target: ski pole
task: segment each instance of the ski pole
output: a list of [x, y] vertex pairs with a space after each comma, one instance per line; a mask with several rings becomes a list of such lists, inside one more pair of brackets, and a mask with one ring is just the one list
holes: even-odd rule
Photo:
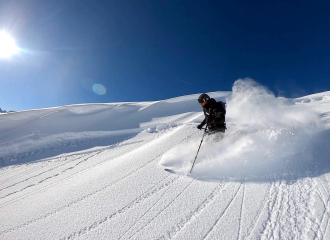
[[193, 168], [196, 160], [201, 146], [203, 141], [204, 137], [205, 136], [208, 125], [207, 125], [204, 131], [204, 133], [200, 144], [196, 155], [194, 161], [190, 170], [189, 174], [191, 174]]

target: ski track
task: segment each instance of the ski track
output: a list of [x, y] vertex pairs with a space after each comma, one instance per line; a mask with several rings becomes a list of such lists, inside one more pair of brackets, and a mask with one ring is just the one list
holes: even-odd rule
[[[280, 227], [282, 218], [283, 212], [287, 209], [288, 205], [288, 197], [287, 184], [284, 178], [286, 166], [286, 163], [284, 163], [282, 173], [279, 182], [275, 182], [275, 186], [273, 194], [273, 199], [275, 199], [270, 205], [268, 210], [269, 216], [267, 224], [267, 226], [265, 229], [264, 234], [267, 233], [266, 239], [281, 239], [281, 232], [282, 234], [281, 227]], [[293, 233], [295, 237], [295, 232], [293, 232]]]
[[[234, 184], [234, 188], [224, 202], [221, 209], [207, 225], [202, 239], [215, 238], [224, 220], [232, 213], [231, 209], [235, 206], [238, 224], [232, 233], [239, 239], [326, 239], [329, 227], [330, 217], [330, 191], [328, 173], [321, 175], [321, 170], [313, 157], [312, 163], [295, 157], [289, 161], [283, 161], [282, 171], [272, 175], [268, 173], [269, 183], [262, 187], [264, 195], [258, 199], [256, 209], [249, 208], [249, 183], [245, 179]], [[131, 146], [120, 149], [121, 145], [116, 145], [87, 153], [67, 154], [37, 162], [10, 166], [0, 169], [0, 183], [2, 187], [0, 191], [4, 195], [0, 197], [0, 208], [5, 207], [67, 181], [95, 167], [144, 148], [158, 146], [158, 142], [154, 145], [146, 145], [172, 131], [165, 131], [147, 140], [133, 142]], [[161, 220], [165, 220], [163, 216], [170, 212], [188, 191], [193, 188], [192, 183], [197, 182], [195, 178], [190, 179], [186, 177], [159, 171], [156, 178], [152, 178], [152, 184], [147, 185], [135, 194], [130, 196], [129, 200], [98, 217], [94, 216], [90, 222], [83, 222], [71, 229], [67, 228], [65, 232], [51, 233], [58, 234], [58, 238], [70, 240], [82, 237], [97, 236], [97, 231], [109, 228], [114, 220], [125, 218], [131, 212], [143, 206], [147, 209], [141, 211], [136, 220], [118, 232], [118, 239], [146, 239], [145, 233]], [[14, 223], [0, 232], [0, 239], [6, 239], [6, 233], [15, 235], [15, 231], [34, 230], [34, 226], [41, 227], [43, 220], [51, 224], [52, 217], [57, 220], [64, 216], [73, 206], [77, 209], [87, 203], [91, 204], [97, 193], [104, 195], [119, 183], [126, 184], [133, 178], [153, 168], [157, 161], [169, 148], [164, 147], [155, 154], [150, 151], [151, 156], [129, 167], [124, 173], [111, 178], [111, 183], [106, 182], [99, 186], [79, 194], [73, 198], [68, 198], [57, 206], [23, 221], [18, 225]], [[220, 196], [224, 189], [231, 186], [230, 182], [224, 181], [211, 186], [198, 201], [176, 220], [171, 222], [167, 229], [157, 229], [158, 239], [171, 239], [185, 233], [186, 227], [191, 228], [190, 223], [195, 225], [208, 211], [217, 200], [221, 201]], [[181, 138], [174, 138], [178, 145], [195, 135], [190, 133]], [[106, 153], [112, 154], [113, 149], [117, 149], [112, 156], [104, 159], [97, 156]], [[330, 112], [324, 112], [318, 116], [323, 119], [329, 116]], [[57, 112], [53, 111], [38, 117], [42, 118]], [[245, 222], [252, 210], [252, 218]], [[174, 187], [176, 192], [170, 194]], [[174, 137], [165, 140], [173, 141]], [[96, 161], [89, 161], [95, 157]], [[204, 187], [202, 182], [199, 187]], [[62, 149], [67, 146], [57, 148]], [[314, 213], [318, 210], [319, 214]], [[121, 106], [117, 105], [112, 108]]]
[[[101, 226], [107, 222], [120, 215], [125, 213], [129, 210], [133, 208], [142, 201], [147, 199], [152, 196], [156, 193], [167, 187], [167, 191], [166, 189], [165, 194], [171, 186], [179, 179], [182, 177], [176, 177], [167, 183], [163, 185], [159, 189], [155, 190], [150, 193], [148, 193], [153, 187], [148, 190], [135, 199], [134, 201], [122, 208], [116, 212], [109, 215], [95, 222], [91, 225], [83, 228], [73, 233], [66, 237], [62, 238], [67, 240], [72, 239], [78, 238]], [[172, 174], [167, 174], [166, 178], [171, 175]], [[161, 198], [164, 194], [163, 193], [159, 199], [161, 199]]]
[[[92, 168], [108, 162], [121, 156], [124, 154], [128, 154], [129, 153], [137, 148], [136, 146], [131, 146], [129, 149], [125, 149], [122, 151], [109, 158], [105, 159], [105, 160], [81, 170], [80, 171], [69, 176], [54, 183], [49, 185], [42, 188], [40, 189], [47, 189], [50, 187], [54, 186], [54, 185], [63, 181], [71, 178], [83, 172]], [[50, 179], [58, 176], [69, 170], [71, 170], [82, 163], [83, 163], [97, 155], [98, 155], [104, 152], [105, 151], [97, 151], [96, 153], [86, 159], [81, 161], [72, 167], [67, 168], [65, 169], [61, 172], [45, 178], [34, 184], [29, 185], [22, 189], [18, 190], [0, 198], [1, 199], [2, 199], [16, 193], [22, 192], [24, 190], [33, 187], [46, 181]], [[17, 199], [21, 199], [30, 196], [28, 192], [27, 194], [20, 197]], [[0, 207], [7, 206], [8, 204], [4, 205], [0, 203]], [[143, 143], [138, 146], [138, 147], [142, 146], [147, 143]], [[147, 142], [148, 143], [155, 139], [153, 139]], [[39, 188], [35, 193], [39, 192]], [[23, 181], [27, 181], [27, 179]], [[33, 191], [31, 194], [34, 193]]]
[[[150, 161], [149, 163], [138, 169], [137, 169], [129, 174], [114, 182], [110, 183], [104, 187], [86, 195], [72, 202], [71, 202], [64, 206], [46, 214], [41, 216], [38, 218], [24, 223], [20, 225], [10, 229], [0, 232], [0, 236], [6, 233], [14, 231], [27, 226], [33, 223], [39, 222], [39, 221], [50, 217], [54, 215], [58, 214], [64, 210], [69, 208], [85, 200], [93, 197], [94, 195], [104, 191], [112, 187], [116, 184], [122, 181], [131, 176], [139, 170], [151, 163]], [[172, 174], [168, 174], [168, 175], [159, 181], [156, 185], [158, 184]], [[168, 181], [172, 183], [173, 180]]]
[[[318, 171], [317, 169], [318, 165], [315, 161], [314, 157], [312, 157], [312, 166], [308, 166], [305, 160], [303, 163], [305, 167], [306, 178], [304, 178], [304, 182], [307, 182], [301, 187], [301, 182], [297, 182], [297, 185], [300, 189], [301, 194], [305, 193], [309, 193], [309, 196], [313, 194], [318, 196], [320, 200], [323, 205], [324, 209], [321, 217], [319, 218], [315, 216], [314, 212], [310, 211], [311, 207], [306, 206], [306, 211], [309, 216], [308, 218], [311, 223], [310, 227], [314, 235], [313, 239], [324, 239], [325, 233], [327, 226], [324, 232], [322, 232], [322, 226], [323, 220], [325, 216], [328, 211], [328, 205], [330, 200], [329, 191], [328, 187], [325, 188], [322, 181], [325, 176], [321, 176], [316, 179], [315, 175]], [[324, 197], [320, 188], [321, 187], [326, 194]], [[308, 185], [308, 189], [301, 190], [301, 188], [307, 187]], [[311, 236], [306, 236], [306, 238], [311, 238]], [[291, 174], [294, 174], [293, 170]], [[311, 204], [313, 205], [315, 203], [315, 202]], [[327, 198], [327, 200], [324, 199]]]
[[[320, 184], [324, 190], [327, 194], [327, 199], [326, 201], [322, 200], [324, 207], [324, 209], [322, 215], [320, 219], [320, 223], [318, 231], [319, 231], [320, 239], [323, 239], [326, 234], [326, 232], [328, 228], [329, 217], [330, 207], [329, 205], [330, 201], [330, 197], [329, 192], [330, 192], [328, 187], [325, 188], [322, 182], [320, 182]], [[326, 222], [325, 227], [325, 228], [322, 232], [322, 226], [324, 221]], [[323, 176], [319, 179], [324, 181], [323, 178], [325, 178], [325, 176]], [[322, 199], [321, 195], [320, 198]], [[327, 181], [324, 182], [328, 183], [327, 182]], [[326, 185], [327, 187], [327, 184]]]
[[[328, 208], [327, 206], [329, 202], [330, 196], [328, 197], [327, 202], [325, 201], [323, 196], [319, 187], [319, 184], [324, 190], [324, 187], [322, 183], [320, 181], [321, 178], [318, 179], [313, 176], [310, 176], [309, 172], [307, 171], [306, 170], [306, 174], [308, 177], [306, 178], [306, 182], [307, 180], [310, 186], [311, 185], [315, 192], [319, 197], [323, 205], [324, 209], [323, 213], [320, 219], [319, 219], [316, 217], [314, 217], [313, 222], [314, 220], [314, 225], [318, 225], [314, 227], [315, 236], [314, 239], [324, 239], [324, 234], [321, 229], [324, 217], [326, 213]], [[315, 164], [312, 165], [315, 167]]]
[[[101, 151], [103, 150], [87, 150], [89, 151], [84, 151], [81, 153], [71, 153], [61, 154], [60, 156], [56, 157], [47, 158], [47, 159], [30, 163], [27, 163], [11, 166], [6, 167], [3, 171], [10, 169], [11, 173], [16, 174], [5, 179], [0, 181], [1, 184], [6, 182], [13, 178], [15, 178], [20, 175], [35, 171], [48, 166], [49, 165], [51, 165], [51, 167], [56, 163], [62, 164], [63, 160], [64, 161], [70, 160], [71, 162], [76, 160], [85, 156], [88, 156]], [[116, 144], [106, 147], [104, 147], [105, 151], [110, 149], [114, 149], [118, 147], [122, 147], [128, 145], [124, 143], [120, 144]], [[19, 171], [21, 170], [24, 172], [16, 172]], [[75, 158], [73, 159], [70, 158]]]
[[[40, 164], [42, 165], [41, 168], [45, 165], [52, 164], [53, 166], [54, 162], [54, 161], [59, 162], [60, 162], [60, 165], [59, 167], [81, 158], [85, 156], [88, 156], [94, 154], [94, 155], [100, 153], [100, 152], [105, 153], [113, 149], [126, 147], [126, 145], [129, 145], [134, 144], [128, 149], [124, 149], [121, 153], [126, 153], [131, 151], [155, 139], [151, 137], [151, 139], [147, 141], [143, 141], [136, 146], [135, 144], [137, 144], [135, 142], [131, 143], [127, 143], [115, 144], [108, 147], [102, 148], [105, 150], [96, 150], [88, 151], [88, 153], [74, 154], [68, 154], [67, 158], [66, 155], [59, 157], [51, 158], [42, 162], [30, 163], [24, 165], [22, 166], [37, 165], [34, 167], [38, 169], [40, 168]], [[62, 162], [68, 159], [73, 156], [77, 156], [77, 158], [63, 164], [61, 164], [61, 161]], [[30, 170], [29, 169], [25, 171], [14, 176], [12, 176], [4, 181], [8, 181], [8, 180], [24, 173], [26, 173], [26, 171], [32, 171], [34, 168]], [[26, 180], [22, 180], [21, 182], [25, 181]], [[11, 168], [12, 166], [8, 167]], [[44, 173], [43, 171], [41, 174]], [[57, 160], [60, 159], [62, 160]], [[46, 170], [49, 171], [51, 170]], [[15, 185], [18, 183], [14, 184]]]
[[221, 213], [220, 215], [213, 225], [209, 230], [204, 236], [203, 239], [207, 239], [212, 231], [215, 229], [218, 223], [226, 213], [228, 209], [232, 203], [235, 198], [236, 200], [236, 197], [240, 191], [242, 187], [243, 184], [241, 182], [240, 185], [238, 189], [231, 200], [228, 203], [224, 209]]
[[[30, 172], [34, 172], [35, 170], [40, 168], [40, 166], [35, 166], [35, 165], [30, 168], [26, 166], [22, 167], [17, 166], [13, 166], [7, 167], [4, 171], [5, 173], [2, 175], [1, 176], [2, 180], [0, 180], [0, 184], [3, 184], [15, 178], [15, 179], [20, 175], [27, 174]], [[9, 171], [10, 171], [8, 175], [8, 173], [5, 172]], [[23, 172], [20, 172], [21, 171]]]
[[267, 193], [262, 201], [260, 206], [255, 217], [251, 222], [251, 223], [247, 229], [247, 233], [246, 236], [243, 236], [242, 239], [249, 239], [255, 228], [259, 225], [260, 219], [262, 215], [264, 212], [264, 210], [271, 200], [272, 200], [271, 195], [272, 190], [274, 186], [274, 183], [270, 181], [270, 183], [268, 189], [268, 193]]
[[[31, 195], [39, 192], [49, 188], [63, 181], [70, 179], [83, 172], [90, 169], [91, 168], [96, 166], [100, 164], [97, 164], [82, 170], [69, 176], [51, 184], [43, 187], [33, 192], [29, 193], [26, 194], [10, 201], [4, 203], [0, 205], [0, 207], [6, 206], [24, 198], [25, 198]], [[142, 168], [146, 166], [151, 163], [157, 158], [158, 158], [163, 154], [159, 154], [156, 158], [151, 160], [145, 164], [138, 168], [132, 171], [131, 174], [126, 175], [123, 179], [136, 172]], [[104, 161], [100, 163], [104, 163], [106, 161]], [[115, 156], [114, 158], [116, 158]]]
[[[329, 225], [330, 215], [330, 205], [329, 207], [330, 201], [330, 195], [329, 180], [328, 178], [329, 174], [324, 174], [318, 179], [321, 181], [321, 185], [322, 185], [325, 192], [326, 193], [327, 201], [325, 205], [324, 213], [322, 214], [322, 218], [320, 226], [320, 230], [322, 233], [322, 229], [321, 229], [324, 217], [326, 216], [327, 218], [325, 226], [323, 231], [323, 235], [321, 236], [327, 236], [327, 232], [329, 228], [328, 225]], [[330, 157], [330, 150], [327, 150], [326, 153], [327, 159], [329, 159]], [[325, 188], [324, 186], [325, 184]]]
[[[314, 238], [317, 239], [325, 239], [326, 234], [328, 229], [329, 218], [330, 214], [330, 205], [329, 207], [330, 201], [330, 191], [328, 183], [329, 183], [328, 178], [327, 180], [327, 175], [322, 174], [320, 177], [316, 178], [312, 178], [312, 180], [316, 183], [313, 185], [317, 186], [318, 192], [317, 192], [323, 204], [324, 209], [321, 217], [319, 221], [319, 226], [317, 230], [317, 237]], [[329, 150], [325, 152], [329, 160], [330, 155]], [[315, 158], [313, 162], [314, 169], [315, 168], [319, 166], [315, 163]], [[325, 221], [325, 226], [323, 230], [322, 228], [323, 224]], [[326, 196], [323, 196], [322, 192], [324, 192]], [[321, 187], [323, 191], [321, 191], [320, 187]], [[316, 169], [315, 172], [317, 172]]]
[[[78, 203], [86, 199], [91, 197], [96, 194], [109, 188], [129, 177], [133, 175], [142, 169], [150, 164], [154, 163], [156, 159], [160, 158], [167, 149], [161, 153], [147, 162], [143, 165], [135, 169], [128, 174], [121, 178], [109, 184], [101, 189], [97, 190], [82, 197], [62, 207], [44, 215], [38, 218], [24, 223], [17, 226], [4, 231], [0, 232], [0, 236], [6, 233], [12, 232], [21, 228], [26, 227], [33, 223], [39, 222], [39, 221], [47, 218], [57, 214], [64, 210], [69, 208]], [[67, 177], [59, 181], [32, 192], [19, 197], [8, 202], [4, 202], [0, 207], [3, 207], [8, 205], [34, 194], [49, 188], [53, 186], [58, 183], [71, 178], [78, 174], [88, 169], [83, 169], [83, 170]], [[72, 234], [65, 239], [70, 239], [70, 237], [77, 236], [81, 235], [80, 231], [84, 232], [89, 229], [87, 232], [94, 228], [99, 224], [94, 222], [93, 226], [90, 226]], [[182, 139], [179, 143], [186, 141], [196, 134], [195, 133]], [[148, 142], [155, 140], [154, 138]], [[137, 147], [133, 147], [134, 151]], [[127, 150], [127, 148], [125, 153], [129, 153]], [[114, 155], [111, 159], [116, 157]], [[143, 146], [147, 143], [145, 143], [141, 146]], [[118, 214], [112, 214], [117, 216]], [[128, 207], [127, 210], [130, 208], [132, 207]], [[107, 216], [110, 218], [107, 221], [112, 217]]]
[[[183, 195], [183, 191], [184, 193], [185, 191], [195, 179], [192, 179], [182, 191], [167, 205], [155, 216], [141, 228], [128, 238], [126, 239], [131, 239], [133, 237], [141, 231], [146, 227], [155, 219], [163, 212], [177, 199], [178, 199], [179, 195], [180, 197], [182, 193]], [[149, 208], [148, 212], [150, 210]]]
[[238, 238], [236, 239], [240, 239], [241, 231], [242, 220], [243, 212], [244, 203], [245, 193], [245, 188], [246, 184], [244, 181], [243, 186], [243, 190], [242, 199], [240, 211], [239, 223], [238, 234]]
[[[46, 170], [42, 172], [27, 178], [23, 180], [17, 182], [13, 184], [8, 186], [1, 189], [0, 188], [0, 192], [4, 190], [12, 187], [20, 183], [22, 183], [34, 178], [38, 177], [46, 173], [56, 169], [73, 162], [73, 161], [78, 160], [84, 157], [84, 155], [83, 155], [77, 159], [73, 160], [69, 162], [67, 161], [59, 165]], [[95, 155], [91, 156], [92, 157]], [[69, 169], [68, 167], [67, 169]]]
[[143, 218], [160, 200], [162, 200], [164, 195], [171, 189], [172, 185], [169, 187], [168, 187], [166, 191], [165, 190], [163, 194], [161, 194], [161, 195], [155, 203], [151, 205], [152, 206], [148, 208], [146, 212], [142, 215], [138, 221], [137, 221], [124, 232], [119, 238], [120, 239], [122, 239], [126, 234], [128, 232], [142, 219], [143, 219]]
[[[27, 171], [29, 166], [21, 164], [23, 165], [17, 165], [9, 166], [1, 168], [0, 169], [0, 179], [1, 179], [3, 180], [1, 180], [0, 181], [0, 183], [6, 182], [4, 181], [9, 177], [7, 176], [14, 173], [18, 173], [16, 172], [20, 170]], [[3, 179], [2, 178], [4, 177], [4, 179]]]
[[166, 232], [166, 236], [165, 234], [158, 238], [159, 239], [171, 239], [177, 235], [182, 229], [193, 221], [197, 219], [200, 214], [213, 202], [214, 202], [226, 186], [227, 185], [223, 183], [219, 183], [209, 195], [208, 197], [204, 199], [200, 205], [193, 211], [189, 213], [186, 217], [182, 219], [174, 226], [170, 228], [171, 229]]
[[[69, 159], [74, 157], [70, 156], [66, 157], [63, 156], [49, 160], [47, 160], [40, 162], [25, 164], [7, 167], [7, 169], [11, 169], [11, 173], [15, 174], [0, 181], [0, 184], [2, 184], [9, 181], [14, 178], [16, 179], [21, 175], [26, 175], [31, 172], [34, 172], [42, 168], [46, 167], [50, 164], [53, 165], [58, 162], [59, 166], [56, 167], [58, 167], [63, 164], [62, 162], [65, 161], [74, 161], [78, 159], [87, 155], [89, 154], [82, 154], [77, 157], [78, 158], [71, 159]], [[19, 171], [22, 170], [22, 172]]]
[[[281, 206], [283, 194], [282, 196], [281, 191], [283, 185], [284, 187], [284, 180], [283, 180], [285, 168], [285, 161], [283, 164], [281, 176], [281, 181], [278, 183], [276, 182], [277, 178], [276, 174], [274, 177], [274, 185], [273, 192], [271, 192], [271, 196], [270, 198], [275, 200], [269, 202], [268, 209], [268, 217], [265, 223], [263, 224], [265, 225], [264, 230], [262, 234], [261, 239], [265, 238], [266, 239], [274, 239], [274, 235], [275, 227], [272, 225], [277, 222], [276, 221], [272, 221], [273, 218], [277, 219], [279, 211], [279, 207], [277, 207], [277, 204]], [[279, 185], [279, 186], [276, 185], [280, 184]]]
[[[23, 191], [29, 188], [35, 187], [36, 186], [46, 181], [56, 177], [70, 170], [72, 170], [79, 165], [87, 161], [92, 158], [101, 153], [102, 152], [99, 152], [95, 154], [80, 161], [74, 165], [63, 170], [62, 171], [47, 177], [43, 179], [38, 181], [37, 183], [31, 184], [22, 188], [21, 189], [10, 193], [1, 197], [0, 198], [1, 199], [3, 199], [9, 196]], [[21, 182], [25, 182], [32, 178], [28, 178]], [[72, 175], [68, 178], [70, 178], [74, 175]], [[85, 170], [81, 170], [84, 171], [87, 169], [83, 169]], [[61, 182], [62, 180], [58, 181]], [[79, 172], [78, 173], [82, 172], [81, 171]], [[47, 170], [46, 172], [48, 172]]]
[[[15, 178], [20, 175], [35, 171], [48, 166], [49, 164], [53, 166], [50, 167], [53, 167], [54, 163], [60, 162], [59, 163], [61, 166], [62, 162], [67, 160], [74, 161], [85, 156], [87, 156], [100, 151], [101, 150], [91, 150], [93, 151], [89, 151], [82, 153], [77, 153], [71, 154], [73, 153], [63, 154], [58, 157], [54, 157], [48, 158], [44, 160], [30, 163], [26, 163], [12, 166], [4, 167], [6, 168], [2, 170], [4, 171], [9, 170], [15, 175], [5, 178], [7, 179], [0, 180], [1, 184], [6, 182], [13, 178]], [[111, 148], [112, 149], [121, 145], [112, 145]], [[21, 170], [24, 172], [19, 172]], [[108, 146], [107, 149], [109, 148]], [[70, 159], [73, 158], [75, 159]]]
[[[317, 218], [315, 218], [313, 211], [315, 188], [318, 192], [318, 188], [308, 176], [308, 167], [304, 167], [307, 177], [301, 180], [297, 180], [296, 171], [297, 160], [292, 163], [292, 167], [284, 162], [282, 175], [277, 183], [274, 179], [274, 187], [271, 191], [270, 195], [271, 195], [270, 199], [275, 199], [268, 203], [268, 218], [264, 225], [265, 225], [261, 239], [286, 239], [290, 236], [294, 239], [311, 239], [313, 234], [316, 237], [320, 224]], [[284, 176], [288, 174], [288, 180], [286, 181]]]

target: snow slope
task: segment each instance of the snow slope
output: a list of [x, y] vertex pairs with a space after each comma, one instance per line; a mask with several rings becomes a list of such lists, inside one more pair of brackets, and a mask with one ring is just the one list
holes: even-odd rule
[[[203, 134], [195, 127], [204, 118], [197, 100], [198, 94], [153, 102], [94, 104], [74, 105], [9, 113], [0, 115], [0, 239], [330, 239], [329, 223], [330, 215], [330, 154], [328, 144], [330, 137], [330, 91], [294, 99], [276, 98], [270, 91], [248, 79], [235, 81], [232, 92], [212, 92], [210, 96], [227, 102], [227, 132], [221, 142], [213, 142], [212, 136], [206, 136], [191, 175], [187, 175]], [[174, 169], [177, 175], [164, 171], [164, 167]]]

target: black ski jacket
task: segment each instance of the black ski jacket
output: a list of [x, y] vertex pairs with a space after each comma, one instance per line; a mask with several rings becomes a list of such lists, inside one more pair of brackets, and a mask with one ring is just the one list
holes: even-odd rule
[[210, 128], [215, 127], [221, 127], [225, 126], [225, 119], [226, 111], [224, 103], [220, 101], [218, 102], [216, 102], [216, 100], [212, 98], [208, 101], [208, 103], [203, 108], [205, 119], [201, 122], [201, 126], [203, 126], [207, 123]]

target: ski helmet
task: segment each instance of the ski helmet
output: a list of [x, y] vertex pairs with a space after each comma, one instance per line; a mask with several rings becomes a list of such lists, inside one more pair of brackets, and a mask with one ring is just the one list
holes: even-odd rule
[[210, 97], [206, 94], [204, 93], [200, 95], [198, 99], [198, 102], [201, 103], [206, 102], [210, 100]]

